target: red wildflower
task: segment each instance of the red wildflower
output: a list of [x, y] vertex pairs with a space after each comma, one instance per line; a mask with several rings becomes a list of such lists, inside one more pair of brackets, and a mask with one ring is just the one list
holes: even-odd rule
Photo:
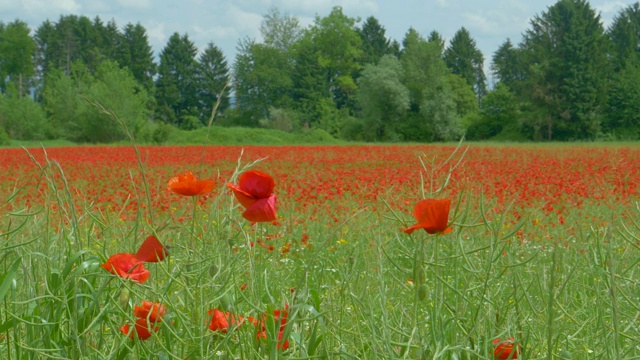
[[133, 340], [137, 335], [137, 339], [145, 340], [149, 338], [152, 333], [159, 330], [159, 326], [151, 327], [161, 322], [166, 310], [163, 304], [144, 300], [140, 306], [134, 306], [134, 316], [137, 318], [135, 322], [135, 331], [131, 331], [130, 326], [128, 323], [121, 327], [121, 332], [127, 335]]
[[252, 170], [239, 175], [237, 186], [228, 182], [227, 187], [232, 190], [237, 200], [242, 204], [245, 209], [242, 215], [245, 219], [254, 222], [268, 222], [276, 220], [276, 208], [275, 210], [276, 197], [273, 193], [274, 181], [270, 175], [258, 171]]
[[223, 312], [218, 309], [208, 310], [208, 315], [212, 316], [211, 321], [209, 325], [209, 329], [213, 331], [219, 331], [223, 333], [227, 333], [230, 326], [235, 327], [239, 326], [244, 322], [244, 318], [230, 313], [231, 312]]
[[178, 176], [172, 178], [168, 181], [167, 188], [175, 193], [185, 196], [195, 196], [207, 194], [213, 190], [215, 183], [214, 181], [209, 179], [205, 180], [199, 180], [190, 172], [183, 174], [178, 174]]
[[[274, 323], [278, 328], [278, 341], [276, 347], [280, 350], [285, 350], [289, 348], [289, 343], [287, 338], [284, 342], [282, 340], [284, 331], [286, 326], [288, 315], [288, 306], [286, 303], [284, 310], [277, 309], [273, 311], [273, 315]], [[259, 327], [256, 337], [258, 339], [267, 339], [267, 335], [266, 322], [267, 315], [266, 313], [262, 315], [261, 320], [255, 319], [250, 317], [249, 320]]]
[[150, 273], [144, 266], [144, 262], [157, 262], [163, 260], [167, 253], [162, 245], [155, 236], [150, 235], [143, 243], [135, 255], [130, 253], [120, 253], [110, 256], [105, 263], [100, 265], [112, 274], [117, 275], [123, 278], [128, 278], [141, 283], [147, 282]]
[[142, 283], [146, 282], [150, 274], [150, 273], [144, 266], [143, 262], [140, 262], [135, 255], [128, 253], [118, 253], [108, 258], [105, 264], [99, 265], [112, 274], [117, 275], [123, 278], [127, 278]]
[[494, 358], [498, 360], [517, 359], [520, 352], [519, 344], [514, 343], [514, 338], [512, 337], [506, 340], [494, 339], [493, 343], [495, 347], [494, 354]]
[[448, 225], [448, 220], [451, 201], [448, 199], [437, 200], [439, 199], [427, 199], [419, 201], [415, 206], [414, 211], [414, 216], [419, 223], [402, 230], [409, 235], [418, 229], [423, 229], [430, 234], [445, 234], [451, 232], [452, 228]]
[[146, 300], [143, 300], [141, 306], [134, 306], [134, 316], [138, 318], [148, 319], [151, 322], [161, 322], [162, 318], [165, 314], [166, 310], [163, 304]]
[[148, 320], [144, 318], [137, 318], [135, 324], [135, 331], [131, 331], [130, 326], [128, 323], [122, 326], [120, 330], [124, 334], [129, 336], [129, 338], [134, 339], [137, 334], [137, 338], [141, 340], [145, 340], [149, 338], [153, 331], [157, 331], [158, 327], [152, 330]]

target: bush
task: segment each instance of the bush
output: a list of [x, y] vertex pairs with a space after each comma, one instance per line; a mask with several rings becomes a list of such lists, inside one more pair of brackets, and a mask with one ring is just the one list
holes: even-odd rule
[[4, 128], [0, 127], [0, 146], [5, 146], [10, 145], [10, 139]]
[[14, 87], [10, 84], [6, 95], [0, 98], [0, 126], [10, 138], [20, 140], [43, 140], [51, 137], [50, 128], [46, 120], [45, 112], [40, 105], [27, 96], [20, 97]]

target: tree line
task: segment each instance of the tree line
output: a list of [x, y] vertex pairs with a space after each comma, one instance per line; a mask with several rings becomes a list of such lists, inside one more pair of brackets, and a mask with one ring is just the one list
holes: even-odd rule
[[238, 43], [238, 53], [230, 66], [221, 50], [212, 42], [199, 50], [186, 34], [174, 33], [156, 58], [143, 25], [130, 23], [121, 28], [115, 23], [73, 15], [61, 15], [57, 22], [45, 21], [32, 33], [22, 20], [0, 25], [0, 136], [28, 140], [63, 138], [79, 142], [114, 142], [127, 137], [106, 115], [100, 114], [83, 99], [89, 99], [113, 110], [124, 122], [128, 130], [141, 141], [163, 142], [174, 127], [189, 130], [209, 125], [214, 107], [218, 103], [214, 124], [224, 126], [268, 127], [293, 133], [318, 128], [340, 139], [363, 141], [451, 141], [464, 135], [470, 140], [631, 140], [640, 138], [640, 6], [638, 2], [620, 10], [607, 30], [587, 0], [561, 0], [533, 18], [518, 44], [506, 39], [491, 57], [490, 67], [495, 83], [489, 86], [484, 69], [485, 59], [467, 28], [461, 27], [447, 43], [436, 29], [426, 36], [410, 27], [400, 42], [387, 36], [385, 29], [374, 16], [362, 21], [344, 14], [339, 6], [304, 29], [297, 18], [274, 8], [262, 17], [261, 39], [243, 38]]

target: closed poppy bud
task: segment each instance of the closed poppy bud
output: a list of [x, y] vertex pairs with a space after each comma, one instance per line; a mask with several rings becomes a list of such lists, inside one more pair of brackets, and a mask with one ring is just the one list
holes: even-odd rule
[[495, 347], [494, 352], [494, 359], [500, 360], [517, 359], [520, 352], [519, 345], [514, 342], [514, 338], [512, 337], [506, 340], [494, 339], [493, 343]]

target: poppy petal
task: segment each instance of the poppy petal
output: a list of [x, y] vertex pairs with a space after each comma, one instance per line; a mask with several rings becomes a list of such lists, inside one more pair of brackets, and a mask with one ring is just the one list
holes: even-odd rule
[[135, 255], [138, 261], [145, 262], [158, 262], [163, 260], [167, 254], [167, 252], [164, 247], [154, 235], [150, 235], [144, 241]]
[[246, 208], [251, 206], [252, 204], [256, 202], [257, 199], [253, 196], [240, 188], [234, 184], [228, 183], [226, 186], [233, 191], [234, 194], [236, 198], [241, 205]]
[[273, 194], [267, 198], [260, 199], [256, 201], [243, 212], [242, 216], [246, 219], [253, 222], [268, 222], [276, 220], [277, 216], [276, 215], [275, 202], [276, 204], [276, 195]]
[[238, 184], [239, 188], [256, 198], [267, 198], [272, 194], [274, 186], [274, 179], [269, 175], [259, 171], [252, 170], [243, 173], [238, 177]]

